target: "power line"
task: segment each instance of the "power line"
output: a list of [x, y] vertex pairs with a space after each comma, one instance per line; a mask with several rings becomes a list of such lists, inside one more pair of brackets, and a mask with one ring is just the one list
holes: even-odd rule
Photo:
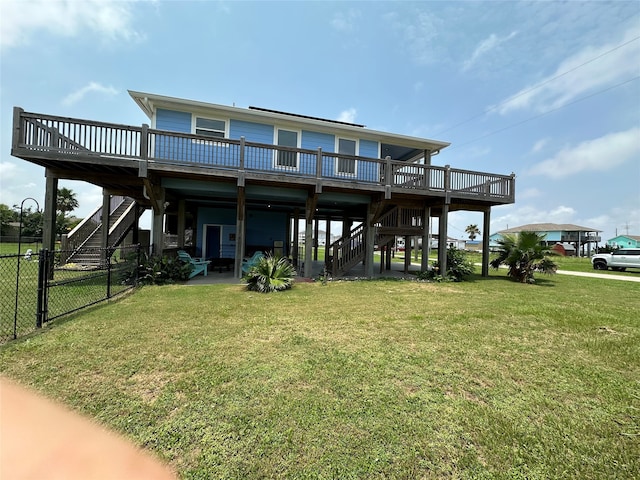
[[464, 146], [474, 142], [502, 132], [529, 122], [530, 121], [540, 118], [554, 112], [582, 101], [632, 82], [632, 81], [640, 79], [640, 75], [639, 75], [623, 82], [585, 96], [555, 108], [513, 124], [480, 136], [466, 142], [453, 145], [448, 148], [449, 151], [458, 147]]
[[540, 88], [545, 85], [574, 71], [587, 65], [631, 43], [640, 39], [640, 35], [628, 41], [621, 44], [571, 69], [546, 80], [528, 89], [523, 91], [517, 95], [509, 98], [478, 114], [473, 116], [433, 135], [436, 137], [471, 121], [481, 117], [518, 98]]

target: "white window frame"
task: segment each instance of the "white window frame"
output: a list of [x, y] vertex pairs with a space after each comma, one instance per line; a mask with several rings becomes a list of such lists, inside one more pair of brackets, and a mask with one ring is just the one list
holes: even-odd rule
[[336, 176], [345, 177], [357, 177], [358, 169], [358, 161], [354, 159], [354, 172], [344, 172], [339, 170], [339, 166], [340, 154], [339, 150], [340, 140], [350, 141], [355, 143], [355, 151], [354, 156], [359, 156], [359, 139], [355, 138], [343, 137], [336, 136], [335, 144], [335, 148], [336, 156], [334, 166], [334, 172]]
[[[197, 119], [211, 120], [221, 122], [223, 122], [225, 126], [224, 131], [218, 130], [217, 131], [223, 133], [223, 137], [219, 137], [209, 136], [203, 135], [209, 140], [193, 140], [194, 143], [206, 143], [218, 141], [222, 142], [229, 138], [229, 121], [224, 119], [204, 116], [192, 114], [191, 134], [197, 134]], [[215, 131], [217, 130], [210, 130]]]
[[296, 152], [295, 160], [296, 165], [294, 166], [280, 165], [278, 162], [278, 154], [281, 153], [277, 150], [278, 144], [278, 137], [280, 131], [284, 131], [291, 132], [296, 134], [296, 144], [295, 148], [300, 149], [301, 147], [301, 142], [302, 132], [301, 130], [284, 127], [280, 127], [276, 126], [274, 129], [274, 138], [273, 143], [275, 148], [273, 158], [273, 165], [274, 169], [289, 171], [300, 171], [300, 153]]

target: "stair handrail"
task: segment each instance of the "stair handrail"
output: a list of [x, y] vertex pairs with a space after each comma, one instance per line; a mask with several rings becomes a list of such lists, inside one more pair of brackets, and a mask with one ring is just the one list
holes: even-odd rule
[[[66, 248], [70, 253], [67, 258], [67, 261], [71, 260], [73, 256], [77, 253], [100, 228], [102, 224], [102, 206], [98, 206], [73, 229], [67, 235]], [[115, 195], [110, 198], [110, 213], [116, 210], [119, 205], [124, 202], [127, 197]]]
[[362, 223], [351, 230], [347, 236], [344, 236], [334, 242], [329, 246], [330, 256], [330, 264], [328, 267], [334, 277], [342, 274], [361, 260], [365, 253], [365, 225]]
[[136, 219], [137, 214], [136, 203], [134, 200], [120, 216], [109, 230], [109, 244], [111, 247], [115, 247], [120, 244], [123, 239], [132, 227]]

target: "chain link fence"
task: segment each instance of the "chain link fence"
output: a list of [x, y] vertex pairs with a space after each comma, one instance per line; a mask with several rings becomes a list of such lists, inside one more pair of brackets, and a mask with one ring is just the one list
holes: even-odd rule
[[40, 254], [34, 253], [19, 255], [0, 255], [0, 343], [28, 334], [35, 329], [37, 318], [37, 304]]
[[59, 251], [51, 252], [43, 249], [39, 252], [20, 255], [0, 255], [0, 343], [27, 335], [47, 322], [118, 295], [134, 287], [137, 283], [137, 266], [140, 260], [141, 248], [137, 245], [110, 249], [87, 249], [72, 251]]

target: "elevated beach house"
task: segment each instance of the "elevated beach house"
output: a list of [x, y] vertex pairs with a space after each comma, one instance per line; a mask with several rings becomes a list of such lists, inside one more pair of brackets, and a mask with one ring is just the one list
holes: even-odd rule
[[[12, 155], [46, 168], [44, 247], [53, 249], [57, 182], [60, 178], [86, 181], [104, 188], [103, 203], [70, 237], [78, 237], [68, 243], [74, 248], [87, 243], [92, 235], [101, 246], [116, 246], [130, 230], [136, 231], [137, 219], [145, 209], [152, 209], [152, 251], [162, 253], [168, 233], [175, 239], [175, 246], [215, 261], [230, 263], [239, 278], [242, 258], [256, 251], [271, 251], [290, 257], [298, 266], [300, 274], [311, 277], [319, 222], [323, 223], [325, 239], [340, 237], [326, 247], [326, 269], [336, 277], [363, 262], [367, 274], [390, 268], [389, 252], [397, 236], [420, 237], [422, 245], [429, 245], [430, 221], [438, 221], [440, 262], [445, 265], [448, 213], [459, 209], [484, 212], [483, 275], [488, 275], [489, 229], [491, 206], [514, 203], [515, 176], [456, 169], [432, 164], [432, 159], [450, 144], [445, 142], [371, 130], [360, 125], [254, 107], [240, 108], [132, 91], [128, 93], [148, 117], [151, 125], [130, 126], [26, 112], [15, 106], [14, 111]], [[374, 249], [382, 250], [380, 265], [374, 265]], [[331, 225], [342, 225], [339, 232], [330, 232]], [[424, 255], [422, 269], [428, 267]]]

